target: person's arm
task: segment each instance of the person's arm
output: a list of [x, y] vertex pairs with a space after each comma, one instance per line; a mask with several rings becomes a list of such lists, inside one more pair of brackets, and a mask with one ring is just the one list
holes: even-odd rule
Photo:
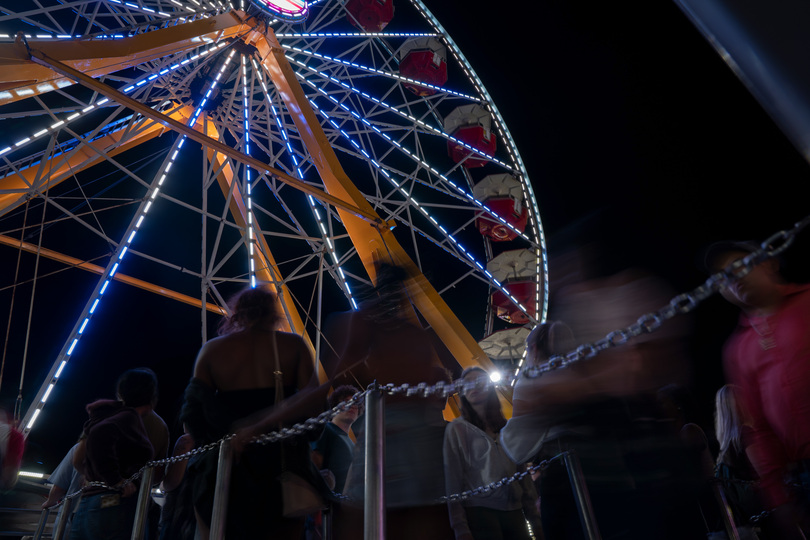
[[49, 476], [48, 480], [52, 485], [47, 498], [41, 507], [44, 509], [54, 505], [66, 495], [71, 483], [75, 468], [73, 464], [73, 458], [78, 444], [71, 447], [53, 473]]
[[[445, 475], [445, 483], [447, 495], [456, 494], [462, 492], [464, 488], [464, 474], [466, 454], [466, 446], [464, 438], [465, 428], [458, 422], [451, 422], [446, 426], [444, 441], [443, 452]], [[456, 540], [474, 540], [467, 521], [464, 507], [460, 501], [447, 501], [450, 523], [455, 535]]]
[[780, 506], [790, 501], [790, 497], [784, 485], [783, 480], [788, 461], [782, 445], [770, 427], [763, 410], [759, 386], [755, 374], [747, 373], [736, 356], [733, 347], [726, 350], [725, 365], [728, 378], [740, 388], [739, 401], [745, 416], [748, 420], [749, 428], [745, 430], [744, 444], [746, 453], [760, 480], [760, 487], [763, 493], [766, 505], [773, 508]]
[[[164, 491], [168, 492], [172, 491], [178, 487], [182, 481], [187, 467], [188, 460], [183, 460], [178, 462], [172, 463], [166, 466], [165, 470], [165, 474], [162, 481]], [[190, 434], [184, 434], [177, 439], [172, 456], [177, 456], [188, 453], [194, 448], [194, 441]]]
[[41, 506], [42, 509], [50, 508], [56, 504], [67, 494], [67, 490], [55, 484], [53, 484], [50, 489], [48, 496]]

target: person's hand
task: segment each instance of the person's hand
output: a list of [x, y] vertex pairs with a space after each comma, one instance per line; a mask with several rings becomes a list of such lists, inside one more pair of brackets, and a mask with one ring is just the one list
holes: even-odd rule
[[119, 483], [117, 487], [120, 490], [122, 498], [128, 497], [136, 493], [138, 487], [132, 482], [128, 482], [124, 481]]
[[57, 497], [52, 497], [50, 496], [42, 503], [41, 508], [42, 509], [50, 508], [59, 502], [59, 498]]

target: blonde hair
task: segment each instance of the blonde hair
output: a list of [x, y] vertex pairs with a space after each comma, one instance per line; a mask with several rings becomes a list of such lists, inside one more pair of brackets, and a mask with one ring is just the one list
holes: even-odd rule
[[738, 453], [744, 450], [742, 442], [743, 415], [737, 401], [738, 387], [734, 385], [726, 384], [716, 392], [715, 409], [715, 433], [720, 446], [716, 464], [725, 463], [727, 454], [732, 449]]

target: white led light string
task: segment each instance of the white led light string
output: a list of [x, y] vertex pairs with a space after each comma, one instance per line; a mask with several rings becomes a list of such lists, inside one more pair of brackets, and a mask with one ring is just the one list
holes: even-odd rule
[[394, 73], [359, 64], [354, 62], [333, 57], [295, 47], [282, 44], [282, 48], [290, 51], [297, 52], [312, 57], [317, 58], [355, 68], [365, 72], [372, 73], [383, 76], [390, 79], [416, 84], [428, 88], [430, 88], [442, 93], [455, 96], [478, 103], [484, 101], [476, 97], [425, 82], [410, 78]]
[[[311, 195], [307, 195], [307, 199], [311, 210], [316, 219], [324, 243], [336, 269], [340, 282], [341, 287], [349, 300], [354, 310], [358, 309], [358, 307], [342, 267], [334, 245], [325, 225], [322, 217], [315, 200]], [[271, 101], [270, 94], [263, 77], [259, 76], [258, 79], [266, 97], [266, 102], [271, 111], [283, 140], [286, 146], [298, 178], [303, 180], [303, 175], [301, 170], [295, 153], [292, 147], [290, 139], [278, 113]], [[252, 58], [255, 73], [259, 74], [263, 72]]]
[[341, 32], [339, 33], [276, 33], [276, 37], [283, 38], [359, 38], [363, 39], [374, 38], [404, 38], [427, 37], [440, 37], [435, 33], [385, 33], [363, 32], [357, 32], [351, 33]]
[[[11, 145], [0, 150], [0, 156], [17, 149], [21, 148], [47, 133], [51, 133], [84, 115], [104, 105], [109, 102], [109, 98], [103, 98], [95, 103], [84, 108], [79, 112], [74, 113], [46, 128], [42, 129], [27, 137]], [[157, 73], [145, 77], [137, 82], [122, 89], [122, 93], [127, 93], [187, 64], [194, 60], [205, 56], [223, 47], [227, 46], [227, 42], [222, 42], [204, 51], [164, 69]]]
[[[255, 265], [256, 237], [254, 227], [250, 168], [247, 164], [243, 164], [245, 173], [243, 190], [246, 201], [246, 225], [248, 238], [247, 242], [248, 248], [249, 279], [251, 288], [256, 288], [256, 272]], [[250, 155], [250, 125], [249, 120], [250, 110], [248, 100], [247, 70], [246, 65], [245, 56], [241, 54], [241, 66], [243, 94], [244, 136], [245, 154]]]
[[[367, 158], [388, 181], [403, 195], [410, 205], [420, 211], [442, 234], [445, 238], [464, 254], [471, 264], [487, 277], [486, 281], [499, 290], [524, 313], [531, 319], [533, 319], [524, 306], [494, 276], [435, 219], [430, 213], [390, 176], [387, 170], [369, 156], [367, 152], [358, 145], [347, 132], [338, 126], [337, 122], [310, 100], [312, 107], [319, 113], [346, 139]], [[460, 256], [458, 260], [464, 260]]]
[[387, 103], [358, 89], [335, 77], [324, 73], [290, 56], [286, 56], [288, 60], [317, 75], [339, 85], [353, 93], [361, 96], [369, 100], [383, 108], [400, 116], [432, 133], [466, 148], [478, 155], [491, 162], [499, 165], [509, 171], [513, 171], [512, 167], [505, 163], [493, 157], [486, 154], [480, 150], [469, 144], [446, 133]]
[[[535, 244], [528, 236], [480, 201], [467, 191], [423, 160], [366, 119], [330, 94], [307, 79], [302, 78], [309, 86], [349, 113], [356, 119], [372, 130], [378, 135], [396, 147], [412, 159], [448, 184], [466, 200], [474, 204], [480, 208], [491, 217], [495, 219], [515, 233], [519, 237], [533, 245]], [[434, 189], [436, 187], [429, 184], [423, 184]], [[372, 162], [375, 166], [379, 165], [374, 159]]]
[[[36, 407], [24, 427], [25, 432], [30, 431], [38, 418], [45, 404], [87, 327], [92, 316], [98, 308], [103, 296], [112, 280], [143, 222], [166, 179], [187, 137], [181, 136], [174, 144], [156, 181], [151, 186], [146, 198], [136, 214], [137, 218], [127, 231], [125, 235], [126, 240], [119, 244], [88, 303], [82, 315], [70, 335], [63, 350], [59, 355], [62, 359], [58, 366], [51, 376], [49, 384], [39, 397]], [[211, 93], [227, 67], [235, 51], [233, 49], [227, 59], [223, 64], [210, 88], [198, 106], [188, 124], [190, 127], [195, 125]], [[85, 108], [82, 112], [88, 112], [94, 108], [109, 101], [105, 98], [92, 106]], [[74, 119], [83, 113], [76, 113], [70, 117], [66, 121]], [[137, 85], [131, 85], [128, 90], [134, 89]]]
[[[542, 256], [547, 252], [545, 236], [540, 217], [540, 213], [529, 184], [527, 171], [510, 135], [500, 122], [500, 113], [480, 80], [472, 70], [454, 42], [444, 28], [428, 10], [420, 0], [409, 0], [430, 24], [435, 32], [442, 36], [452, 54], [478, 92], [483, 96], [491, 111], [495, 123], [496, 129], [503, 140], [507, 142], [507, 150], [511, 158], [517, 165], [524, 180], [521, 184], [524, 194], [524, 199], [531, 202], [529, 215], [530, 225], [537, 233], [540, 241], [540, 248], [537, 252], [538, 268], [542, 263], [543, 273], [543, 282], [548, 283], [548, 270], [547, 257]], [[540, 321], [546, 320], [548, 309], [548, 298], [546, 294], [542, 302], [542, 311], [538, 309], [541, 314]], [[540, 308], [539, 300], [541, 283], [538, 279], [537, 286], [537, 294], [538, 308]]]
[[[534, 313], [540, 313], [540, 320], [546, 320], [548, 299], [546, 297], [541, 304], [542, 283], [547, 280], [547, 263], [541, 255], [545, 251], [544, 247], [545, 241], [542, 228], [534, 226], [534, 215], [530, 212], [533, 228], [540, 232], [540, 247], [535, 247], [536, 255], [536, 267], [538, 271], [534, 274], [539, 277], [535, 280], [535, 308]], [[459, 141], [398, 110], [382, 101], [354, 88], [332, 76], [324, 74], [288, 56], [290, 60], [323, 78], [327, 78], [331, 81], [337, 83], [353, 92], [373, 101], [429, 129], [455, 141]], [[424, 162], [367, 120], [338, 100], [304, 78], [308, 84], [410, 156], [420, 162]], [[522, 238], [535, 245], [527, 236], [453, 182], [425, 163], [428, 168], [453, 187], [469, 200], [483, 209], [489, 214]], [[493, 161], [502, 165], [509, 169], [505, 164], [487, 156], [468, 144], [461, 142], [463, 146], [471, 149]], [[504, 293], [526, 314], [526, 308], [510, 294], [501, 288]], [[531, 196], [526, 190], [525, 182], [521, 182], [524, 198], [529, 201]], [[539, 269], [542, 265], [543, 269], [542, 278]], [[372, 159], [374, 166], [380, 165]], [[354, 146], [359, 149], [355, 142], [351, 141]], [[366, 157], [371, 159], [364, 151]], [[534, 202], [532, 206], [536, 209]]]

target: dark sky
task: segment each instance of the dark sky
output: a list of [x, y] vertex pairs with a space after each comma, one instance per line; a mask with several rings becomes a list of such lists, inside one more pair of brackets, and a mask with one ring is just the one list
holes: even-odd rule
[[[615, 2], [560, 0], [512, 3], [508, 11], [489, 11], [492, 2], [425, 0], [466, 56], [489, 91], [515, 139], [532, 180], [549, 241], [551, 259], [582, 241], [600, 245], [607, 267], [644, 266], [667, 280], [677, 292], [693, 289], [705, 279], [699, 264], [700, 251], [711, 241], [728, 237], [761, 239], [790, 226], [808, 213], [807, 165], [714, 50], [672, 2]], [[694, 333], [690, 347], [699, 404], [706, 416], [714, 390], [722, 383], [718, 352], [737, 315], [718, 299], [712, 299], [693, 316]], [[175, 418], [180, 389], [188, 378], [198, 342], [177, 342], [174, 330], [158, 321], [146, 326], [151, 340], [164, 345], [157, 370], [163, 387], [171, 390], [158, 407], [167, 422]], [[65, 376], [64, 385], [107, 381], [109, 387], [98, 387], [98, 397], [110, 396], [115, 375], [121, 371], [120, 357], [138, 366], [123, 343], [106, 351], [107, 359], [86, 359]], [[32, 439], [32, 459], [51, 467], [81, 428], [81, 421], [48, 421], [45, 434]], [[128, 321], [150, 317], [124, 287], [114, 289], [115, 303], [131, 306]], [[122, 323], [109, 321], [93, 330], [101, 334]], [[189, 307], [189, 325], [199, 320]], [[32, 373], [29, 386], [41, 383]]]
[[[533, 184], [548, 237], [553, 287], [555, 257], [582, 242], [598, 244], [606, 270], [639, 265], [666, 279], [677, 292], [687, 292], [707, 279], [700, 264], [702, 250], [713, 241], [730, 238], [762, 240], [810, 214], [807, 164], [714, 49], [673, 2], [616, 2], [548, 0], [523, 8], [517, 2], [512, 13], [488, 15], [489, 24], [481, 24], [484, 2], [474, 2], [479, 8], [460, 9], [456, 2], [431, 2], [430, 7], [462, 49], [488, 89], [517, 142]], [[737, 312], [718, 298], [712, 298], [693, 314], [689, 350], [701, 423], [708, 429], [714, 392], [723, 382], [720, 360], [721, 346], [736, 322]], [[787, 273], [796, 280], [808, 280], [807, 232], [787, 254]]]

